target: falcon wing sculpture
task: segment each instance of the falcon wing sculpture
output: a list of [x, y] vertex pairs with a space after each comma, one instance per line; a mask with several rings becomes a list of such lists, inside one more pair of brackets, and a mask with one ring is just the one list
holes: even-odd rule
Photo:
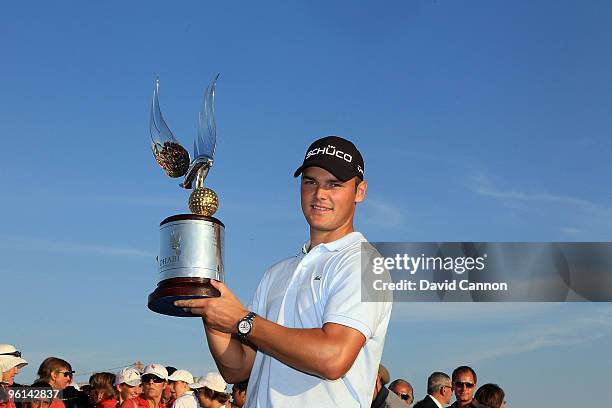
[[166, 172], [168, 176], [175, 178], [183, 176], [187, 173], [190, 163], [189, 153], [178, 141], [174, 136], [164, 120], [159, 103], [159, 79], [157, 79], [154, 90], [152, 103], [151, 107], [150, 122], [151, 147], [155, 158], [160, 167]]
[[202, 187], [204, 181], [213, 163], [217, 145], [216, 140], [216, 131], [215, 108], [214, 103], [216, 88], [216, 84], [220, 74], [217, 74], [205, 91], [201, 110], [198, 117], [198, 132], [196, 140], [194, 140], [194, 147], [193, 158], [186, 173], [182, 186], [187, 189], [191, 189], [194, 179], [196, 182], [196, 187]]

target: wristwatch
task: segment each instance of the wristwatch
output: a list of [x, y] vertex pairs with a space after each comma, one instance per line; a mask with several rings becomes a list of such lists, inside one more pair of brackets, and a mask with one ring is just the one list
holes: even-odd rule
[[256, 315], [254, 312], [250, 312], [238, 322], [237, 327], [237, 335], [242, 339], [246, 339], [252, 329], [253, 325], [253, 321]]

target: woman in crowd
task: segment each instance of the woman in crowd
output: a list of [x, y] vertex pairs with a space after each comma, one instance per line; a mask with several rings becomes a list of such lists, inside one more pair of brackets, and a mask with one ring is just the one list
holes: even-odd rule
[[474, 398], [471, 403], [474, 408], [505, 408], [505, 400], [504, 402], [505, 395], [504, 391], [498, 385], [489, 383], [481, 386], [476, 392]]
[[121, 404], [121, 408], [166, 408], [166, 406], [161, 402], [162, 394], [167, 383], [168, 376], [166, 368], [164, 366], [157, 364], [148, 364], [145, 368], [144, 372], [141, 377], [142, 389], [142, 394], [134, 398], [127, 399]]
[[115, 374], [107, 372], [100, 372], [92, 375], [89, 380], [90, 387], [89, 392], [90, 400], [94, 408], [115, 408], [117, 405], [117, 393], [113, 386], [115, 381]]
[[200, 406], [201, 408], [218, 408], [225, 407], [229, 399], [229, 396], [226, 392], [226, 387], [227, 385], [219, 373], [208, 373], [199, 381], [194, 384], [190, 384], [190, 388], [195, 389]]
[[135, 398], [142, 392], [141, 385], [141, 374], [135, 367], [125, 367], [116, 376], [114, 384], [119, 397], [119, 406], [126, 400]]
[[27, 361], [21, 358], [21, 354], [13, 345], [7, 344], [0, 344], [0, 372], [1, 376], [0, 393], [0, 407], [5, 408], [16, 408], [13, 400], [8, 394], [8, 389], [14, 382], [14, 377], [18, 374], [20, 369], [27, 365]]
[[36, 395], [41, 398], [33, 398], [29, 404], [29, 408], [49, 408], [53, 400], [53, 389], [48, 383], [40, 381], [32, 383], [31, 387], [41, 391]]
[[[38, 370], [38, 381], [42, 381], [48, 383], [53, 389], [62, 391], [71, 383], [74, 373], [70, 364], [66, 361], [62, 359], [54, 357], [47, 357], [41, 364]], [[66, 408], [64, 402], [58, 399], [54, 399], [49, 408]]]

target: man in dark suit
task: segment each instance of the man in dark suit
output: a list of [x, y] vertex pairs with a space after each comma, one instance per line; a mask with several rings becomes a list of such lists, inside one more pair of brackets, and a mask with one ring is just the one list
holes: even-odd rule
[[428, 377], [427, 391], [428, 395], [422, 400], [417, 403], [413, 408], [441, 408], [450, 403], [453, 389], [450, 378], [447, 374], [440, 372], [434, 372]]

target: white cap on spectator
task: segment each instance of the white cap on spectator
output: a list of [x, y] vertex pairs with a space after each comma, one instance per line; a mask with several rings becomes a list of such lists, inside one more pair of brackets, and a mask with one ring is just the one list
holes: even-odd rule
[[157, 364], [151, 364], [146, 366], [142, 376], [149, 374], [155, 375], [156, 376], [162, 379], [167, 381], [168, 379], [168, 373], [165, 367], [161, 365]]
[[6, 372], [15, 367], [17, 367], [20, 369], [29, 363], [21, 357], [21, 353], [12, 345], [8, 344], [0, 344], [0, 372]]
[[116, 376], [114, 385], [119, 385], [124, 383], [130, 386], [138, 386], [141, 382], [141, 376], [139, 372], [136, 368], [130, 366], [122, 369]]
[[223, 378], [219, 373], [215, 372], [208, 373], [197, 382], [188, 385], [192, 389], [197, 389], [201, 388], [206, 387], [214, 391], [221, 392], [226, 392], [227, 385]]
[[180, 369], [178, 370], [177, 370], [171, 375], [168, 378], [169, 381], [182, 381], [188, 384], [194, 383], [194, 377], [189, 371]]

